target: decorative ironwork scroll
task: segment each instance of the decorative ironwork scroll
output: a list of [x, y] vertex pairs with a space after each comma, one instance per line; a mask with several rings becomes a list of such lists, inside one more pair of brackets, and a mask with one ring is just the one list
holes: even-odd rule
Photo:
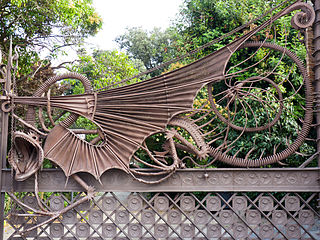
[[[93, 90], [89, 81], [86, 77], [76, 73], [68, 73], [50, 78], [31, 96], [18, 96], [7, 91], [1, 98], [2, 102], [1, 106], [2, 112], [11, 112], [12, 117], [24, 126], [24, 130], [12, 131], [12, 147], [9, 154], [9, 162], [15, 171], [15, 179], [20, 182], [34, 175], [35, 191], [38, 191], [38, 172], [45, 158], [50, 160], [62, 169], [67, 179], [71, 177], [89, 193], [85, 197], [63, 209], [48, 209], [36, 193], [37, 208], [22, 202], [13, 193], [8, 193], [14, 201], [34, 214], [48, 217], [45, 221], [24, 230], [31, 231], [65, 214], [74, 207], [94, 198], [95, 189], [79, 176], [80, 171], [88, 173], [101, 182], [101, 175], [109, 169], [120, 169], [142, 183], [159, 183], [167, 179], [175, 173], [177, 169], [188, 166], [206, 168], [219, 161], [230, 165], [242, 167], [258, 167], [281, 162], [296, 153], [305, 141], [312, 125], [314, 96], [312, 83], [307, 73], [304, 61], [286, 47], [271, 41], [272, 23], [295, 10], [302, 10], [292, 17], [291, 26], [303, 32], [314, 23], [315, 15], [312, 7], [305, 3], [297, 2], [280, 10], [269, 19], [263, 22], [225, 46], [203, 58], [181, 68], [144, 81], [108, 89]], [[275, 142], [268, 140], [268, 136], [277, 134], [287, 114], [293, 114], [292, 105], [294, 97], [300, 105], [299, 116], [302, 122], [291, 126], [298, 131], [288, 133], [286, 141]], [[51, 96], [49, 88], [59, 81], [66, 79], [77, 79], [84, 85], [85, 93], [76, 95]], [[72, 127], [78, 117], [85, 117], [97, 126], [97, 130], [79, 130]], [[27, 105], [28, 109], [25, 118], [16, 115], [14, 111], [16, 105]], [[85, 141], [78, 134], [97, 134], [96, 138], [90, 142]], [[52, 116], [51, 109], [59, 109], [63, 111], [61, 116]], [[194, 230], [185, 226], [182, 235], [188, 237], [189, 232]], [[256, 147], [256, 143], [272, 145], [272, 151], [266, 147]], [[290, 71], [283, 71], [282, 65], [290, 65]], [[44, 115], [48, 117], [51, 127], [46, 126]], [[265, 39], [259, 42], [259, 34], [263, 31]], [[267, 65], [264, 70], [258, 69], [261, 64]], [[156, 232], [167, 231], [158, 226]], [[255, 133], [263, 133], [265, 138], [261, 140], [261, 135]], [[43, 114], [44, 107], [48, 113]], [[137, 229], [138, 225], [131, 228]]]
[[[177, 155], [174, 139], [178, 139], [186, 150], [193, 153], [201, 159], [209, 155], [218, 160], [237, 166], [259, 166], [279, 162], [294, 153], [300, 147], [307, 135], [312, 121], [312, 106], [313, 102], [312, 87], [303, 62], [292, 52], [288, 49], [266, 41], [258, 42], [249, 41], [254, 35], [271, 24], [276, 20], [294, 10], [302, 9], [304, 14], [295, 15], [292, 22], [294, 27], [305, 28], [313, 23], [315, 16], [313, 10], [307, 3], [295, 3], [279, 12], [272, 18], [226, 46], [202, 59], [175, 71], [138, 83], [108, 90], [92, 92], [89, 81], [84, 77], [73, 73], [51, 78], [44, 85], [40, 87], [32, 97], [15, 96], [10, 100], [15, 104], [27, 104], [31, 106], [26, 117], [26, 122], [34, 125], [35, 114], [34, 110], [35, 106], [62, 109], [73, 113], [69, 117], [50, 130], [44, 143], [44, 156], [60, 166], [68, 177], [78, 172], [88, 172], [98, 179], [107, 170], [111, 168], [118, 168], [135, 175], [144, 174], [129, 168], [130, 160], [142, 162], [148, 166], [160, 170], [162, 174], [170, 174], [183, 163]], [[305, 98], [305, 114], [302, 127], [296, 139], [290, 143], [287, 148], [273, 154], [253, 154], [254, 149], [250, 149], [244, 157], [239, 157], [231, 151], [234, 141], [225, 134], [223, 143], [217, 146], [215, 138], [220, 138], [228, 129], [237, 130], [239, 137], [245, 133], [257, 132], [270, 129], [277, 123], [286, 107], [286, 100], [299, 93], [303, 87]], [[237, 80], [240, 74], [250, 72], [255, 67], [257, 63], [250, 64], [254, 57], [251, 55], [242, 62], [227, 69], [227, 65], [233, 54], [244, 49], [258, 55], [258, 51], [265, 51], [266, 55], [263, 60], [266, 61], [267, 55], [273, 52], [279, 57], [277, 65], [268, 72], [249, 77], [241, 80]], [[103, 143], [97, 146], [81, 140], [78, 136], [68, 129], [76, 119], [79, 114], [93, 121], [100, 129]], [[85, 95], [43, 97], [44, 92], [55, 82], [67, 78], [78, 79], [84, 83], [86, 91]], [[213, 132], [203, 139], [204, 126], [200, 127], [194, 124], [197, 120], [184, 114], [194, 114], [198, 111], [200, 114], [209, 116], [213, 114], [226, 125], [226, 130], [218, 133]], [[156, 156], [143, 144], [146, 138], [158, 132], [166, 132], [168, 153], [173, 160], [169, 163], [165, 161], [165, 156]], [[298, 67], [295, 71], [301, 73], [303, 83], [299, 86], [291, 82], [290, 76], [280, 76], [284, 79], [279, 81], [279, 73], [275, 69], [286, 58]], [[212, 109], [193, 109], [196, 94], [207, 85], [208, 103]], [[183, 126], [191, 134], [195, 141], [194, 145], [187, 141], [175, 130], [165, 129], [169, 125]], [[251, 104], [260, 104], [265, 113], [264, 120], [259, 122], [256, 115], [253, 111]], [[153, 163], [147, 163], [134, 155], [139, 148], [147, 151]], [[285, 82], [292, 85], [293, 93], [284, 95], [280, 88]], [[19, 150], [15, 143], [12, 156], [16, 156]], [[215, 85], [222, 82], [220, 89], [216, 92]], [[236, 123], [240, 118], [246, 121], [241, 125]], [[234, 71], [240, 67], [245, 64], [245, 69]], [[277, 108], [277, 113], [273, 117], [274, 108]], [[220, 112], [221, 107], [226, 110]]]

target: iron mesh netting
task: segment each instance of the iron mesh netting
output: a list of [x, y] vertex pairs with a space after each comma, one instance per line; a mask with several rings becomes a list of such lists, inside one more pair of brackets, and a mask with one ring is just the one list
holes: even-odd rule
[[[120, 193], [107, 192], [101, 193], [90, 202], [86, 202], [67, 212], [53, 222], [42, 226], [25, 234], [24, 238], [29, 239], [85, 239], [245, 239], [318, 239], [320, 226], [319, 215], [317, 208], [317, 193], [235, 193], [231, 192], [217, 193], [200, 192], [194, 193], [132, 193], [124, 192]], [[6, 222], [10, 229], [9, 239], [21, 239], [20, 231], [47, 220], [45, 216], [28, 216], [29, 212], [13, 203], [5, 218]], [[64, 194], [54, 193], [43, 202], [44, 206], [52, 210], [59, 210], [81, 197], [85, 194], [79, 194], [72, 200]], [[35, 208], [39, 208], [33, 193], [27, 193], [23, 198], [24, 203], [27, 203]]]

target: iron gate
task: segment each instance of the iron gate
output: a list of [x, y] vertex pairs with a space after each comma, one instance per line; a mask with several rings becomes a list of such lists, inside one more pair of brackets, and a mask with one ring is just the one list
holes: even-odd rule
[[[78, 201], [88, 195], [74, 178], [67, 179], [63, 171], [55, 169], [45, 169], [41, 171], [37, 180], [34, 176], [24, 181], [16, 181], [7, 165], [8, 112], [1, 111], [1, 157], [2, 169], [0, 173], [1, 185], [1, 239], [5, 236], [11, 239], [148, 239], [291, 239], [320, 239], [319, 197], [320, 187], [319, 182], [320, 176], [319, 167], [306, 167], [315, 158], [319, 159], [320, 143], [320, 104], [319, 100], [320, 86], [320, 70], [319, 66], [320, 48], [320, 1], [314, 1], [316, 20], [313, 25], [314, 38], [310, 28], [305, 35], [308, 50], [313, 52], [314, 59], [307, 58], [309, 77], [313, 79], [315, 101], [313, 109], [316, 121], [311, 130], [316, 132], [317, 151], [303, 164], [298, 168], [225, 168], [179, 169], [166, 180], [153, 185], [143, 183], [122, 171], [113, 169], [102, 175], [100, 184], [92, 175], [85, 173], [78, 174], [88, 185], [94, 186], [98, 193], [89, 201], [85, 201], [74, 208], [68, 207], [73, 203]], [[41, 208], [64, 212], [52, 221], [49, 216], [33, 213]], [[36, 180], [41, 196], [40, 203], [34, 192]], [[158, 181], [157, 175], [150, 177], [150, 181]], [[6, 82], [12, 77], [7, 73]]]
[[[113, 171], [102, 179], [103, 185], [95, 185], [100, 192], [91, 202], [86, 202], [67, 212], [54, 222], [46, 224], [26, 234], [26, 239], [104, 239], [318, 239], [320, 223], [318, 210], [319, 172], [317, 168], [298, 169], [262, 169], [256, 170], [246, 169], [221, 169], [205, 172], [209, 175], [204, 178], [204, 172], [191, 170], [180, 171], [170, 180], [151, 188], [135, 181], [120, 171]], [[64, 174], [60, 171], [48, 171], [41, 172], [40, 190], [45, 189], [59, 191], [47, 198], [43, 204], [52, 210], [60, 210], [84, 195], [81, 191], [81, 187], [71, 180], [65, 189], [64, 182]], [[15, 213], [21, 213], [24, 209], [12, 202], [11, 211], [4, 216], [8, 225], [12, 226], [10, 233], [13, 239], [20, 239], [19, 232], [49, 219], [42, 216], [16, 216]], [[33, 192], [33, 178], [13, 188], [17, 191], [29, 191], [23, 198], [23, 202], [37, 208], [37, 202]], [[60, 191], [75, 191], [74, 197], [64, 195]], [[5, 184], [5, 191], [10, 191], [10, 181]], [[10, 172], [6, 171], [4, 178], [10, 180]]]

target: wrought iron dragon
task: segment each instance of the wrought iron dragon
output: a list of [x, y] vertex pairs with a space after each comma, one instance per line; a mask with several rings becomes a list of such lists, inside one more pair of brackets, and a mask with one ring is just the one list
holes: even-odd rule
[[[91, 198], [94, 190], [76, 175], [80, 172], [87, 172], [99, 180], [102, 174], [109, 169], [118, 168], [130, 174], [139, 181], [146, 183], [158, 183], [168, 178], [187, 161], [197, 166], [206, 167], [218, 160], [232, 165], [244, 167], [255, 167], [279, 162], [296, 152], [306, 138], [311, 126], [313, 102], [312, 85], [303, 62], [290, 50], [265, 40], [261, 41], [253, 41], [256, 34], [269, 28], [278, 19], [296, 10], [303, 10], [294, 15], [291, 23], [294, 28], [304, 31], [313, 23], [315, 16], [313, 9], [307, 3], [297, 2], [284, 8], [270, 18], [225, 46], [203, 58], [181, 68], [144, 81], [118, 87], [93, 91], [89, 79], [77, 73], [69, 73], [50, 78], [31, 96], [17, 96], [7, 92], [2, 98], [2, 111], [9, 112], [25, 127], [26, 131], [15, 131], [12, 136], [12, 147], [9, 153], [9, 162], [14, 170], [16, 180], [23, 181], [39, 170], [45, 158], [49, 159], [61, 168], [67, 177], [73, 176], [88, 192], [87, 198], [83, 198], [78, 204]], [[279, 120], [287, 107], [286, 100], [302, 91], [305, 99], [303, 123], [295, 139], [288, 142], [287, 147], [280, 150], [275, 145], [274, 153], [256, 152], [255, 148], [233, 151], [233, 145], [243, 134], [270, 130]], [[78, 95], [50, 96], [50, 93], [45, 94], [52, 85], [63, 79], [77, 79], [84, 85], [85, 93]], [[285, 58], [289, 59], [296, 67], [294, 71], [299, 72], [302, 77], [301, 86], [293, 85], [287, 75], [278, 81], [279, 73], [274, 71]], [[259, 73], [255, 67], [266, 60], [270, 51], [277, 53], [280, 59], [267, 73]], [[83, 131], [70, 128], [79, 116], [89, 119], [97, 126], [97, 130]], [[165, 139], [161, 151], [151, 150], [147, 143], [148, 137], [159, 134]], [[253, 101], [261, 105], [260, 110], [267, 112], [276, 109], [276, 114], [268, 114], [265, 120], [259, 121], [259, 114], [254, 114], [250, 105]], [[251, 56], [234, 66], [229, 67], [232, 56], [242, 51], [252, 52]], [[68, 117], [57, 123], [51, 115], [51, 108], [58, 108], [71, 113]], [[18, 104], [29, 105], [28, 110], [24, 119], [14, 114], [14, 106]], [[32, 209], [35, 213], [51, 215], [50, 221], [75, 205], [58, 212], [49, 212], [44, 209], [40, 210]], [[89, 143], [79, 137], [78, 133], [97, 133], [98, 137]], [[47, 107], [47, 115], [53, 125], [53, 129], [48, 129], [44, 123], [42, 109]], [[281, 84], [292, 84], [293, 91], [290, 96], [281, 90]], [[241, 74], [251, 70], [257, 75], [236, 80]], [[257, 63], [249, 63], [262, 51], [267, 54]], [[134, 166], [142, 164], [153, 170], [148, 172]], [[178, 151], [184, 151], [190, 155], [180, 160]], [[216, 120], [225, 126], [224, 130], [213, 126]], [[205, 101], [201, 100], [195, 109], [197, 96], [204, 95]], [[136, 154], [140, 151], [144, 151], [147, 161]], [[245, 122], [241, 125], [237, 120], [241, 115]], [[235, 137], [227, 138], [232, 131], [237, 133]], [[201, 164], [194, 160], [191, 156], [199, 157]], [[36, 122], [36, 108], [38, 108], [38, 126]], [[19, 201], [13, 194], [12, 199]], [[240, 69], [242, 63], [245, 67]], [[232, 34], [240, 30], [236, 29]]]

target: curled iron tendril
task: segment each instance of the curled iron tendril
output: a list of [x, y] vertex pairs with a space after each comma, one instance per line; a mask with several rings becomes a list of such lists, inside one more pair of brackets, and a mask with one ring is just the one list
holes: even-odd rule
[[296, 13], [292, 18], [291, 20], [291, 24], [293, 28], [300, 30], [310, 27], [311, 27], [315, 19], [315, 13], [313, 9], [309, 4], [301, 2], [298, 2], [287, 9], [283, 14], [284, 15], [288, 14], [293, 11], [298, 10], [300, 9], [301, 11]]

